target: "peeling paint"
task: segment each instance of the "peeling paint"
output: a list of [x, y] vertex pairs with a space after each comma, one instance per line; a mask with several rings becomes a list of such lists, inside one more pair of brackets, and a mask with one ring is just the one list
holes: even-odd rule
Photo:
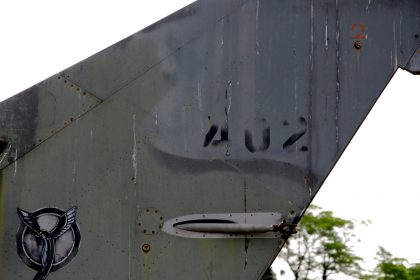
[[[197, 98], [198, 108], [200, 112], [201, 112], [203, 108], [202, 107], [202, 95], [200, 82], [198, 80], [197, 85]], [[223, 43], [223, 38], [222, 41]]]
[[227, 104], [225, 105], [227, 106], [226, 109], [227, 110], [226, 114], [228, 115], [230, 112], [232, 100], [231, 94], [231, 90], [229, 90], [232, 86], [232, 84], [230, 80], [228, 83], [228, 89], [226, 91], [227, 96], [226, 97]]
[[92, 128], [90, 131], [90, 141], [92, 144], [94, 136], [94, 131]]
[[226, 143], [226, 151], [225, 155], [228, 156], [230, 156], [230, 144], [228, 132], [229, 130], [229, 115], [232, 101], [231, 94], [231, 90], [232, 84], [229, 80], [225, 90], [225, 122], [226, 120], [225, 127], [221, 129], [224, 135], [223, 138]]
[[132, 159], [133, 175], [132, 180], [135, 185], [137, 182], [137, 167], [138, 169], [137, 162], [137, 150], [136, 123], [136, 114], [133, 114], [132, 118], [133, 120], [132, 128], [133, 130], [133, 142]]
[[335, 108], [335, 124], [336, 135], [335, 143], [336, 141], [337, 152], [339, 149], [339, 116], [340, 94], [340, 28], [339, 15], [339, 11], [338, 0], [336, 0], [336, 98], [335, 103], [336, 101]]
[[[244, 221], [246, 225], [247, 223], [247, 185], [246, 179], [245, 177], [243, 183], [244, 201], [244, 211], [245, 215], [244, 216]], [[245, 269], [248, 263], [248, 259], [247, 252], [248, 252], [249, 240], [245, 234], [244, 243], [245, 256], [244, 265], [244, 269]]]
[[314, 63], [313, 64], [314, 48], [314, 4], [313, 0], [311, 2], [310, 21], [310, 68], [311, 72], [313, 71]]
[[325, 24], [325, 50], [328, 51], [328, 15], [326, 15]]
[[257, 0], [256, 7], [256, 11], [255, 26], [256, 36], [255, 34], [256, 42], [255, 40], [256, 48], [256, 53], [257, 55], [261, 54], [259, 52], [259, 24], [258, 26], [259, 18], [259, 14], [260, 2], [261, 1]]
[[365, 10], [368, 11], [370, 7], [371, 3], [371, 0], [368, 0], [368, 4], [366, 6]]
[[298, 104], [297, 99], [298, 101], [297, 92], [297, 84], [296, 75], [295, 73], [294, 88], [294, 114], [296, 118], [297, 114]]
[[393, 61], [394, 65], [394, 69], [397, 69], [398, 67], [398, 49], [397, 45], [396, 30], [396, 23], [394, 20], [393, 25], [393, 35], [394, 49], [393, 56], [394, 54]]
[[18, 166], [17, 162], [18, 152], [17, 146], [15, 149], [14, 164], [14, 171], [13, 176], [16, 176], [17, 170], [17, 164]]
[[402, 45], [402, 33], [403, 35], [402, 27], [402, 23], [403, 15], [401, 9], [400, 11], [399, 26], [399, 46], [401, 49]]
[[76, 179], [76, 171], [77, 173], [76, 165], [76, 161], [73, 161], [72, 177], [72, 183], [75, 183]]

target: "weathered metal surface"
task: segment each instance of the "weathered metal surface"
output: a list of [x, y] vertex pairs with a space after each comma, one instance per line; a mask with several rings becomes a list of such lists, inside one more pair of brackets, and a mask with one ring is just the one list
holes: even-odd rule
[[[418, 75], [420, 74], [420, 50], [418, 49], [417, 49], [406, 66], [404, 67], [403, 68], [413, 74]], [[418, 33], [414, 36], [419, 37]]]
[[[276, 238], [281, 237], [281, 233], [273, 233], [273, 225], [282, 223], [284, 219], [285, 219], [281, 213], [251, 213], [238, 213], [198, 214], [188, 215], [174, 218], [165, 222], [162, 228], [163, 232], [177, 236], [188, 238], [246, 238], [250, 239], [259, 238]], [[259, 226], [263, 232], [259, 233], [251, 229], [259, 230], [254, 226]], [[216, 227], [209, 231], [208, 225], [216, 225]], [[248, 236], [244, 232], [240, 232], [241, 229], [248, 230]]]
[[[0, 104], [0, 134], [3, 150], [0, 178], [0, 279], [31, 279], [35, 272], [23, 264], [18, 256], [15, 239], [20, 220], [16, 213], [18, 207], [29, 211], [52, 206], [62, 209], [77, 205], [82, 246], [72, 262], [48, 277], [60, 279], [258, 279], [281, 248], [285, 238], [196, 239], [179, 237], [162, 232], [160, 217], [165, 221], [182, 216], [207, 213], [281, 213], [287, 225], [297, 222], [397, 68], [406, 66], [419, 44], [419, 1], [311, 0], [280, 1], [276, 0], [203, 0], [194, 3], [167, 18], [72, 67], [51, 78]], [[157, 217], [144, 213], [145, 209], [158, 209]], [[145, 228], [138, 225], [144, 220]]]
[[0, 104], [0, 137], [8, 142], [8, 146], [4, 154], [0, 158], [0, 169], [14, 162], [20, 157], [34, 148], [73, 122], [77, 121], [85, 113], [101, 102], [98, 98], [85, 90], [78, 85], [69, 81], [66, 77], [59, 75], [55, 75], [46, 80], [13, 97], [8, 99]]

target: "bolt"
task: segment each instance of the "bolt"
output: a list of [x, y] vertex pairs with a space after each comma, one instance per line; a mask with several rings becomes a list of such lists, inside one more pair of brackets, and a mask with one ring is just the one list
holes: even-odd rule
[[362, 42], [360, 41], [355, 41], [354, 43], [354, 47], [356, 50], [360, 50], [362, 47]]
[[144, 253], [148, 253], [151, 249], [151, 246], [148, 244], [143, 244], [142, 246], [142, 250]]

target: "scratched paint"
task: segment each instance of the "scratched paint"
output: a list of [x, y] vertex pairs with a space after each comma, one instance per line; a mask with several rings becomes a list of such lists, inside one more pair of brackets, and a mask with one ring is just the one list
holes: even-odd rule
[[13, 176], [15, 177], [17, 172], [18, 166], [17, 158], [18, 156], [18, 149], [16, 146], [15, 150], [14, 161], [14, 169]]
[[[300, 215], [312, 199], [393, 73], [395, 66], [403, 67], [419, 44], [414, 34], [419, 34], [414, 1], [404, 1], [399, 5], [377, 2], [341, 0], [320, 1], [229, 1], [216, 0], [197, 2], [142, 32], [136, 34], [74, 66], [65, 71], [73, 83], [95, 92], [105, 100], [94, 110], [69, 123], [69, 118], [80, 114], [82, 97], [67, 83], [48, 80], [43, 85], [55, 94], [57, 113], [71, 103], [72, 112], [65, 112], [66, 127], [59, 116], [51, 129], [41, 130], [47, 123], [51, 99], [41, 88], [36, 87], [40, 101], [35, 111], [25, 107], [22, 114], [17, 114], [19, 107], [0, 107], [1, 135], [34, 130], [23, 143], [33, 145], [32, 139], [49, 139], [29, 148], [20, 143], [17, 147], [18, 168], [14, 178], [14, 166], [10, 164], [1, 171], [11, 177], [6, 200], [12, 206], [21, 202], [31, 209], [48, 204], [64, 204], [76, 201], [86, 210], [79, 220], [90, 227], [83, 250], [84, 257], [59, 272], [79, 278], [115, 279], [119, 277], [153, 279], [257, 279], [282, 244], [277, 239], [257, 240], [214, 240], [194, 241], [160, 232], [150, 236], [143, 234], [136, 222], [135, 212], [146, 207], [157, 207], [171, 219], [193, 213], [242, 213], [244, 206], [243, 181], [246, 176], [246, 212], [274, 211], [287, 214], [291, 209]], [[2, 258], [0, 278], [13, 279], [24, 274], [11, 258]], [[366, 24], [366, 33], [360, 53], [360, 61], [356, 61], [353, 37], [361, 32], [361, 26], [351, 29], [354, 23]], [[16, 151], [14, 145], [3, 162], [14, 161]], [[14, 240], [3, 244], [3, 251], [10, 252], [15, 244]], [[21, 102], [27, 92], [19, 96], [14, 104], [27, 104], [31, 101]], [[72, 169], [77, 166], [77, 179], [72, 185]], [[147, 254], [141, 249], [144, 243], [152, 247]], [[10, 208], [3, 217], [13, 216]], [[377, 17], [385, 11], [388, 18]], [[99, 268], [114, 267], [105, 271]]]
[[137, 182], [137, 174], [138, 170], [137, 159], [137, 144], [136, 125], [136, 114], [133, 114], [132, 119], [132, 128], [133, 140], [132, 157], [132, 161], [133, 175], [132, 180], [135, 185]]

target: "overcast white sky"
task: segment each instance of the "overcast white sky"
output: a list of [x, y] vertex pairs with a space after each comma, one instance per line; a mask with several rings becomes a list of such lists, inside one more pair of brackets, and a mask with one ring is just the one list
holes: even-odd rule
[[[399, 70], [320, 191], [314, 202], [325, 209], [334, 211], [336, 215], [346, 218], [373, 221], [369, 227], [358, 229], [357, 235], [362, 239], [357, 251], [363, 258], [372, 258], [380, 244], [397, 256], [406, 258], [412, 262], [420, 262], [420, 220], [418, 216], [420, 193], [420, 77], [413, 76], [407, 72]], [[69, 66], [132, 34], [159, 19], [188, 4], [192, 0], [116, 1], [78, 0], [69, 2], [46, 0], [39, 1], [27, 0], [15, 0], [0, 2], [0, 100], [19, 92]]]

